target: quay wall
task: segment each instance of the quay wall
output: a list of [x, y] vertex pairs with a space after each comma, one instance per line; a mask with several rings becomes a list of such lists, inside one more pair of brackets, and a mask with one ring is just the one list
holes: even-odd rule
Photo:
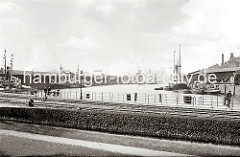
[[109, 112], [101, 111], [88, 111], [84, 110], [62, 109], [40, 108], [2, 107], [0, 109], [0, 119], [11, 120], [20, 122], [56, 126], [80, 129], [106, 132], [124, 134], [163, 138], [175, 139], [196, 141], [210, 143], [232, 145], [240, 145], [240, 120], [228, 119], [220, 119], [208, 117], [187, 117], [181, 116], [159, 115], [150, 114], [130, 113]]

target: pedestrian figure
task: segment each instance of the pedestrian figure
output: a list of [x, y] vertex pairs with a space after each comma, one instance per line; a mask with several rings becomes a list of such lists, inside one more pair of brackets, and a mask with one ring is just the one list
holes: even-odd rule
[[29, 107], [33, 107], [34, 106], [34, 102], [33, 99], [30, 99], [29, 102]]
[[231, 91], [229, 89], [229, 91], [226, 95], [224, 99], [224, 104], [230, 108], [230, 106], [232, 95]]
[[57, 96], [61, 95], [60, 94], [60, 90], [58, 88], [57, 92]]
[[49, 87], [48, 90], [48, 95], [52, 94], [51, 93], [51, 87]]
[[47, 99], [47, 95], [48, 91], [47, 87], [44, 88], [45, 99]]

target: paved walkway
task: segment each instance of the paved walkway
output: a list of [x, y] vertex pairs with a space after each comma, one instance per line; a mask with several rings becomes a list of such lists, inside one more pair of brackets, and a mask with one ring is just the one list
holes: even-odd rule
[[[166, 153], [171, 154], [187, 154], [201, 156], [239, 156], [240, 150], [238, 146], [215, 145], [211, 144], [186, 141], [163, 139], [152, 138], [136, 136], [121, 135], [92, 131], [73, 129], [66, 128], [32, 124], [15, 122], [14, 121], [0, 120], [0, 155], [23, 156], [57, 156], [69, 155], [80, 156], [78, 155], [91, 156], [95, 155], [102, 156], [115, 156], [130, 155], [141, 152], [150, 153], [153, 155], [157, 152], [162, 154]], [[117, 152], [108, 150], [108, 148], [118, 148]], [[80, 141], [80, 145], [74, 141]], [[60, 142], [57, 140], [61, 139]], [[124, 151], [120, 153], [119, 151]]]
[[[28, 142], [35, 143], [32, 141], [39, 142], [37, 141], [44, 142], [48, 142], [46, 143], [41, 143], [46, 146], [51, 143], [53, 143], [55, 147], [57, 147], [62, 145], [66, 145], [76, 148], [74, 149], [79, 149], [83, 152], [86, 151], [90, 151], [86, 149], [92, 149], [92, 154], [89, 155], [99, 155], [97, 154], [99, 150], [105, 152], [110, 152], [114, 153], [111, 155], [123, 155], [144, 156], [189, 156], [185, 154], [184, 154], [161, 151], [142, 148], [126, 146], [119, 145], [113, 144], [102, 143], [89, 141], [79, 140], [60, 137], [58, 137], [43, 135], [29, 133], [10, 130], [6, 130], [0, 129], [0, 150], [5, 150], [3, 151], [9, 150], [15, 152], [14, 149], [19, 149], [24, 150], [25, 148], [23, 147], [28, 146], [30, 150], [31, 149], [33, 150], [37, 150], [37, 148], [33, 148], [38, 145], [33, 144], [29, 147]], [[47, 151], [51, 153], [62, 154], [67, 154], [70, 152], [65, 152], [59, 151], [58, 153], [55, 149], [53, 153], [49, 149], [50, 148], [38, 146], [39, 150], [35, 152], [37, 154], [23, 154], [26, 155], [39, 155], [38, 152], [45, 152]], [[14, 146], [10, 143], [15, 143], [16, 141], [21, 142], [17, 145], [21, 148], [12, 147]], [[48, 149], [49, 150], [44, 150], [43, 149], [43, 148]], [[74, 154], [77, 155], [83, 155], [81, 154]], [[11, 142], [5, 142], [7, 141], [13, 141]]]

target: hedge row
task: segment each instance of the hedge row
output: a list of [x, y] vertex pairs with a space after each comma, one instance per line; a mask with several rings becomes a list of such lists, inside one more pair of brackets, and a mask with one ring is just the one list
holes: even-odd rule
[[13, 120], [37, 124], [42, 124], [65, 127], [81, 129], [100, 131], [116, 133], [136, 135], [166, 138], [170, 138], [214, 143], [221, 144], [240, 145], [240, 120], [220, 119], [176, 116], [164, 115], [158, 115], [130, 113], [117, 113], [97, 111], [72, 110], [56, 109], [32, 108], [18, 108], [4, 107], [0, 109], [0, 118]]

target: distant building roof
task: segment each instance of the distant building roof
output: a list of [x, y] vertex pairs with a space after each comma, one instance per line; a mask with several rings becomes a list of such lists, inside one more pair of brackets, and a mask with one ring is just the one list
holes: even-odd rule
[[227, 68], [213, 69], [206, 70], [207, 73], [215, 73], [228, 72], [240, 71], [240, 67], [230, 67], [232, 68]]
[[195, 74], [200, 74], [200, 70], [199, 70], [192, 72], [188, 73], [188, 75]]

